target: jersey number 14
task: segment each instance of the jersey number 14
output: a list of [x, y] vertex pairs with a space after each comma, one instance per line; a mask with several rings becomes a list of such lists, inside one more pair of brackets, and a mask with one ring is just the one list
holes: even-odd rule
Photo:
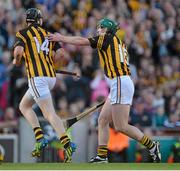
[[37, 38], [35, 36], [34, 38], [36, 45], [38, 53], [40, 53], [40, 51], [45, 51], [47, 56], [48, 52], [49, 54], [49, 43], [48, 39], [45, 39], [43, 43], [42, 42], [41, 46]]

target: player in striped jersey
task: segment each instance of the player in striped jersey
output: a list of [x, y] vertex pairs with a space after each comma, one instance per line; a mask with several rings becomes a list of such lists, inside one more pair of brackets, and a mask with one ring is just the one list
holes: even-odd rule
[[103, 163], [108, 162], [107, 155], [107, 145], [109, 137], [109, 122], [113, 121], [116, 130], [122, 132], [132, 138], [137, 140], [148, 148], [152, 157], [153, 162], [160, 162], [161, 158], [159, 147], [159, 142], [153, 141], [145, 135], [137, 128], [129, 124], [128, 125], [128, 120], [130, 109], [132, 102], [134, 91], [134, 85], [131, 79], [130, 75], [131, 75], [129, 67], [129, 58], [127, 50], [125, 46], [119, 37], [117, 33], [117, 24], [112, 20], [105, 18], [100, 20], [97, 28], [98, 36], [92, 37], [87, 39], [82, 37], [76, 36], [64, 36], [58, 33], [49, 35], [48, 37], [50, 41], [59, 41], [76, 45], [88, 45], [93, 48], [97, 48], [99, 56], [101, 66], [106, 76], [111, 79], [111, 83], [110, 92], [108, 97], [103, 107], [99, 117], [98, 124], [98, 155], [89, 162]]
[[14, 57], [13, 64], [17, 65], [21, 65], [21, 58], [24, 57], [28, 78], [28, 84], [29, 88], [22, 99], [19, 106], [21, 112], [31, 125], [34, 131], [36, 141], [35, 148], [32, 153], [32, 156], [40, 156], [40, 151], [48, 145], [48, 141], [45, 139], [37, 117], [32, 108], [32, 105], [36, 102], [40, 108], [44, 116], [50, 123], [55, 130], [57, 134], [60, 138], [60, 142], [64, 145], [66, 155], [65, 162], [71, 162], [71, 157], [75, 149], [75, 144], [71, 142], [69, 137], [67, 135], [61, 119], [57, 116], [54, 108], [50, 91], [54, 86], [56, 82], [56, 75], [53, 62], [53, 50], [55, 53], [55, 57], [61, 55], [62, 49], [59, 43], [55, 42], [49, 42], [47, 38], [46, 38], [49, 32], [42, 28], [42, 16], [41, 11], [35, 8], [31, 8], [27, 10], [26, 15], [27, 28], [19, 31], [16, 35], [16, 41], [14, 47]]

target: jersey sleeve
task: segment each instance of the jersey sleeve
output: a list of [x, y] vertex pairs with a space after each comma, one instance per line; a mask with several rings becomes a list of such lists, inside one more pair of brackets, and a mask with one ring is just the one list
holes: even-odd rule
[[89, 42], [90, 42], [90, 46], [95, 49], [96, 47], [97, 49], [97, 45], [99, 37], [100, 36], [95, 36], [97, 37], [92, 37], [88, 38]]
[[101, 35], [103, 36], [99, 36], [88, 38], [88, 39], [92, 48], [96, 48], [100, 50], [106, 50], [110, 43], [110, 37], [107, 35]]
[[56, 51], [61, 48], [62, 48], [62, 47], [59, 42], [54, 42], [53, 45], [53, 50]]
[[21, 32], [17, 32], [14, 45], [14, 49], [16, 46], [21, 46], [25, 48], [26, 39], [24, 37]]

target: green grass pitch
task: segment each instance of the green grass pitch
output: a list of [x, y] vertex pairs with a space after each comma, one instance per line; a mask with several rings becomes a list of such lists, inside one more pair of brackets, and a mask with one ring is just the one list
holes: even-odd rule
[[0, 165], [0, 170], [180, 170], [180, 163], [176, 164], [158, 163], [159, 164], [153, 163], [138, 163], [140, 164], [134, 163], [120, 163], [116, 164], [111, 163], [105, 164], [98, 164], [78, 163], [74, 164], [62, 163], [15, 163], [17, 164], [9, 163], [3, 163], [1, 164]]

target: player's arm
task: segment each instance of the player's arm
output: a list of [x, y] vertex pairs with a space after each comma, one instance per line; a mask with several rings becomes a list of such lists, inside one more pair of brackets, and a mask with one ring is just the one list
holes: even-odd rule
[[17, 66], [21, 65], [21, 59], [24, 53], [25, 41], [26, 41], [24, 37], [22, 36], [20, 32], [19, 31], [16, 35], [16, 40], [14, 46], [14, 53], [13, 53], [14, 55], [13, 64]]
[[63, 58], [64, 58], [65, 55], [65, 51], [62, 47], [58, 42], [54, 42], [53, 50], [54, 52], [53, 59], [54, 63], [58, 62], [60, 60]]
[[59, 42], [53, 42], [53, 50], [52, 48], [53, 52], [53, 60], [54, 64], [59, 61], [60, 61], [63, 57], [64, 59], [65, 51], [62, 47]]
[[65, 50], [63, 48], [59, 48], [61, 49], [58, 49], [55, 53], [53, 58], [54, 62], [55, 63], [63, 58], [64, 58], [65, 54]]
[[23, 55], [24, 51], [24, 47], [20, 46], [16, 46], [14, 50], [14, 55], [13, 64], [17, 66], [21, 65], [21, 59]]
[[82, 45], [80, 46], [84, 45], [91, 46], [93, 48], [103, 49], [103, 50], [107, 49], [108, 45], [109, 45], [110, 39], [108, 36], [98, 36], [87, 38], [85, 38], [77, 36], [65, 36], [58, 33], [54, 33], [56, 34], [50, 34], [48, 37], [49, 40], [52, 41], [58, 42], [58, 41], [71, 44], [76, 45]]
[[90, 45], [90, 43], [88, 39], [86, 38], [85, 38], [78, 36], [66, 36], [62, 35], [59, 33], [54, 33], [56, 34], [52, 34], [48, 35], [48, 37], [49, 41], [62, 42], [71, 44], [75, 45], [79, 45], [83, 46], [82, 45], [86, 46]]

